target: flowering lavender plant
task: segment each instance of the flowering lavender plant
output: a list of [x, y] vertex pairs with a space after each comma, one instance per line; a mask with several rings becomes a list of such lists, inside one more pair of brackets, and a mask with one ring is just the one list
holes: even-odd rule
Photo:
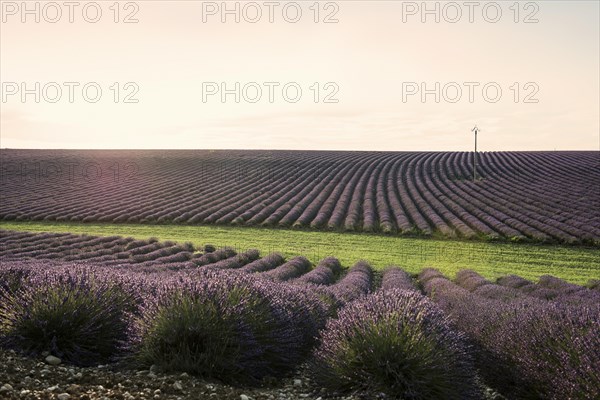
[[455, 281], [458, 285], [470, 291], [473, 291], [483, 286], [488, 285], [492, 283], [484, 278], [479, 274], [472, 270], [464, 269], [457, 272], [456, 276]]
[[13, 348], [31, 354], [36, 354], [47, 351], [69, 362], [79, 365], [91, 365], [108, 361], [124, 351], [128, 333], [128, 321], [136, 303], [134, 295], [124, 290], [122, 285], [118, 282], [118, 274], [101, 269], [80, 266], [56, 267], [49, 269], [34, 265], [21, 277], [22, 281], [18, 288], [2, 287], [0, 291], [0, 343], [5, 347]]
[[371, 394], [383, 392], [395, 398], [410, 399], [477, 399], [476, 375], [469, 349], [462, 334], [452, 330], [442, 311], [426, 298], [414, 291], [391, 289], [382, 290], [351, 303], [341, 310], [337, 319], [330, 320], [322, 334], [320, 346], [315, 350], [312, 370], [316, 381], [325, 387], [337, 391], [363, 391]]
[[240, 271], [248, 273], [262, 272], [271, 270], [277, 267], [285, 262], [285, 258], [279, 253], [273, 253], [264, 257], [249, 263], [240, 268]]
[[315, 294], [298, 287], [282, 283], [274, 285], [268, 280], [245, 274], [235, 274], [228, 271], [206, 270], [204, 271], [183, 273], [173, 277], [165, 276], [151, 283], [156, 299], [148, 298], [143, 316], [137, 320], [137, 360], [144, 365], [155, 364], [166, 370], [184, 371], [207, 377], [214, 377], [228, 381], [253, 383], [268, 375], [280, 376], [290, 371], [302, 362], [316, 340], [317, 332], [324, 324], [327, 312], [326, 307]]
[[310, 270], [311, 266], [310, 261], [306, 258], [302, 256], [298, 256], [291, 259], [285, 263], [279, 266], [272, 270], [266, 272], [262, 274], [265, 278], [271, 279], [275, 281], [286, 281], [300, 276]]
[[358, 261], [353, 267], [349, 269], [346, 275], [339, 281], [333, 285], [327, 287], [327, 291], [336, 299], [343, 304], [353, 301], [370, 292], [373, 279], [373, 271], [370, 265], [364, 261]]
[[383, 275], [380, 290], [398, 289], [418, 291], [418, 290], [411, 276], [402, 269], [398, 267], [388, 267], [383, 271]]

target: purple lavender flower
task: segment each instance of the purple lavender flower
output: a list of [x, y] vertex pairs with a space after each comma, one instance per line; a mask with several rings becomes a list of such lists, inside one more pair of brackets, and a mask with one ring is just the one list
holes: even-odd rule
[[383, 392], [394, 398], [419, 399], [479, 399], [476, 381], [476, 374], [468, 346], [463, 335], [453, 330], [442, 311], [430, 301], [413, 290], [382, 290], [349, 304], [339, 312], [338, 318], [329, 321], [321, 336], [321, 343], [315, 352], [311, 370], [317, 382], [333, 391], [362, 391], [370, 394]]

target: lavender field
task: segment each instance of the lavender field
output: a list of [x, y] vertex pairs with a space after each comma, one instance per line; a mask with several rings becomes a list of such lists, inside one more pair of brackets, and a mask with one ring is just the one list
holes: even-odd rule
[[16, 1], [0, 1], [0, 400], [600, 400], [600, 0], [426, 1], [365, 0], [261, 1]]
[[364, 260], [347, 266], [330, 256], [313, 265], [301, 255], [285, 258], [279, 254], [262, 254], [252, 249], [239, 253], [230, 248], [197, 248], [190, 243], [163, 242], [122, 237], [100, 237], [53, 233], [39, 234], [2, 230], [0, 234], [0, 346], [37, 357], [46, 351], [72, 365], [85, 366], [124, 362], [139, 369], [156, 368], [169, 373], [185, 373], [238, 385], [256, 385], [270, 377], [285, 378], [306, 367], [316, 387], [332, 393], [384, 393], [390, 398], [433, 399], [591, 399], [600, 396], [600, 281], [591, 281], [585, 287], [545, 275], [535, 282], [511, 275], [493, 282], [470, 270], [463, 270], [449, 278], [431, 267], [414, 276], [395, 266], [377, 272]]
[[201, 151], [1, 150], [2, 201], [0, 205], [0, 219], [15, 220], [132, 223], [217, 224], [247, 226], [286, 227], [457, 238], [505, 239], [515, 241], [598, 244], [600, 240], [600, 153], [596, 151], [520, 152], [485, 152], [478, 155], [477, 181], [473, 181], [472, 152], [344, 152], [322, 151]]
[[[71, 393], [92, 398], [214, 399], [199, 389], [217, 383], [227, 386], [227, 399], [274, 399], [274, 394], [260, 391], [286, 381], [301, 382], [294, 393], [278, 398], [411, 399], [552, 399], [594, 399], [600, 397], [600, 278], [596, 254], [600, 241], [600, 173], [598, 152], [520, 152], [480, 153], [475, 181], [471, 167], [473, 153], [392, 152], [1, 150], [0, 253], [0, 356], [9, 367], [0, 367], [0, 398], [57, 398], [62, 386], [29, 390], [42, 381], [20, 376], [28, 368], [10, 365], [18, 355], [45, 367], [55, 360], [93, 377]], [[97, 380], [99, 368], [112, 370], [125, 384], [114, 388], [112, 380]], [[316, 251], [329, 234], [341, 253]], [[207, 230], [221, 231], [210, 237], [231, 241], [214, 246], [206, 243]], [[369, 250], [387, 254], [379, 266], [369, 261]], [[396, 258], [401, 250], [415, 253], [410, 266]], [[384, 240], [436, 243], [430, 248], [389, 242]], [[146, 377], [167, 380], [148, 393]], [[200, 379], [184, 389], [180, 380]], [[256, 389], [254, 397], [238, 394]], [[309, 245], [299, 252], [296, 241]], [[281, 251], [264, 250], [274, 243]], [[22, 382], [6, 387], [1, 381]], [[494, 241], [465, 243], [464, 239]]]

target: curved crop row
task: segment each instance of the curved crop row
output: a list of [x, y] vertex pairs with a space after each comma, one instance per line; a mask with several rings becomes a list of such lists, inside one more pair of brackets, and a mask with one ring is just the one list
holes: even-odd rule
[[[408, 234], [435, 235], [450, 237], [540, 241], [598, 245], [600, 241], [600, 174], [598, 152], [486, 152], [478, 154], [478, 180], [473, 183], [473, 153], [425, 152], [202, 151], [169, 151], [158, 154], [152, 151], [113, 152], [10, 150], [2, 149], [0, 219], [17, 221], [34, 220], [51, 221], [260, 225], [320, 229]], [[41, 173], [23, 173], [19, 165], [54, 165], [61, 159], [71, 159], [80, 165], [95, 163], [113, 172], [114, 165], [135, 165], [138, 172], [125, 177], [106, 174], [93, 179], [60, 175], [51, 179]]]
[[[510, 301], [503, 301], [474, 294], [428, 269], [420, 278], [425, 291], [453, 320], [458, 328], [467, 333], [476, 346], [477, 364], [486, 382], [512, 398], [585, 399], [599, 396], [600, 380], [600, 358], [595, 350], [600, 344], [600, 337], [597, 330], [600, 323], [600, 307], [569, 307], [554, 303], [521, 298]], [[474, 276], [463, 275], [465, 284], [476, 288]], [[489, 285], [478, 285], [483, 288]]]

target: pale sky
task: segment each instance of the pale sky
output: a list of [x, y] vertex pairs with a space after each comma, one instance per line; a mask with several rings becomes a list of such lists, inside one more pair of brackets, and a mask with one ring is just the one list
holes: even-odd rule
[[[102, 13], [97, 23], [87, 22], [96, 19], [96, 4], [79, 0], [69, 23], [69, 8], [60, 1], [53, 3], [28, 1], [31, 11], [38, 2], [39, 16], [24, 13], [20, 1], [1, 1], [2, 19], [0, 28], [1, 148], [97, 148], [399, 150], [470, 151], [473, 146], [472, 126], [480, 126], [479, 150], [600, 150], [600, 9], [598, 1], [522, 1], [478, 2], [472, 10], [462, 2], [427, 2], [429, 8], [439, 7], [439, 24], [433, 14], [423, 14], [422, 1], [321, 1], [317, 24], [314, 1], [282, 2], [270, 9], [264, 2], [239, 2], [240, 23], [235, 23], [235, 15], [221, 15], [222, 2], [182, 1], [121, 1], [117, 17], [113, 0], [95, 2]], [[220, 84], [234, 92], [239, 81], [240, 103], [229, 93], [222, 102]], [[136, 103], [124, 103], [124, 97], [137, 89]], [[98, 102], [92, 103], [96, 86], [103, 90]], [[302, 12], [298, 22], [292, 24], [297, 8]], [[298, 86], [302, 92], [297, 102], [292, 102]], [[252, 23], [258, 9], [263, 14], [257, 23]], [[137, 23], [122, 22], [130, 13]], [[432, 91], [422, 100], [421, 88]], [[337, 23], [322, 22], [329, 14]], [[441, 101], [435, 103], [436, 82]], [[69, 84], [73, 89], [73, 102], [69, 102]], [[226, 6], [233, 10], [237, 2], [228, 1]], [[263, 96], [253, 103], [259, 87]], [[269, 87], [273, 89], [273, 102], [269, 102]], [[503, 92], [494, 103], [497, 87]], [[336, 103], [323, 102], [328, 94]], [[88, 83], [87, 99], [81, 89]], [[273, 9], [273, 23], [269, 22], [269, 11]], [[287, 100], [281, 90], [287, 84]], [[318, 86], [319, 102], [313, 99]], [[211, 95], [208, 88], [220, 91]], [[114, 98], [118, 86], [118, 103]]]

